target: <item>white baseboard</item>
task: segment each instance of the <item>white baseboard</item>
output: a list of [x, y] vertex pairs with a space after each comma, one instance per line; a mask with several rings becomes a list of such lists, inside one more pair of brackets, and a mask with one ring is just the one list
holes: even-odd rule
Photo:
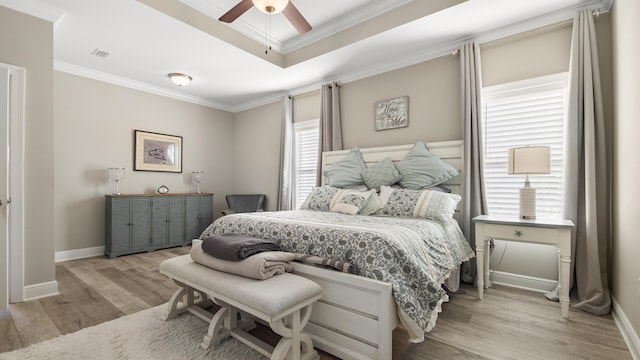
[[25, 286], [24, 291], [24, 301], [34, 300], [59, 294], [58, 289], [58, 285], [57, 281], [52, 281], [50, 282], [42, 283], [30, 285]]
[[539, 278], [517, 274], [497, 271], [492, 271], [490, 277], [491, 283], [511, 287], [534, 291], [544, 293], [548, 292], [556, 288], [558, 282], [554, 280]]
[[104, 255], [105, 250], [105, 246], [100, 246], [96, 247], [87, 248], [79, 249], [74, 249], [74, 250], [55, 252], [55, 263], [66, 261], [91, 257], [100, 256]]
[[633, 327], [630, 321], [627, 317], [620, 305], [617, 301], [613, 295], [611, 295], [612, 303], [612, 315], [616, 324], [618, 327], [628, 347], [632, 357], [635, 360], [640, 360], [640, 338], [638, 334]]

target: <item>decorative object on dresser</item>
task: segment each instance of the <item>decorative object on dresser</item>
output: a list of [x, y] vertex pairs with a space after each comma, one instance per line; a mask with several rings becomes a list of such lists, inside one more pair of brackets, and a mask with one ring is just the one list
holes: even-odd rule
[[158, 186], [157, 192], [160, 194], [165, 194], [169, 193], [169, 188], [167, 186], [163, 185], [162, 184], [159, 188]]
[[408, 125], [408, 96], [403, 96], [397, 98], [375, 102], [375, 130], [383, 130], [409, 126]]
[[134, 148], [134, 170], [139, 171], [174, 172], [182, 173], [182, 137], [138, 130], [134, 130], [134, 137], [135, 141]]
[[550, 148], [547, 146], [528, 146], [521, 147], [509, 149], [508, 158], [508, 172], [510, 175], [521, 174], [526, 174], [525, 182], [523, 187], [519, 189], [520, 198], [519, 201], [519, 217], [522, 219], [536, 219], [536, 189], [530, 186], [529, 174], [550, 174]]
[[193, 171], [192, 174], [192, 181], [196, 186], [196, 193], [201, 193], [200, 189], [200, 185], [202, 181], [204, 176], [204, 172], [202, 171]]
[[571, 231], [575, 226], [571, 220], [551, 219], [529, 220], [487, 215], [481, 215], [474, 218], [476, 242], [477, 280], [478, 298], [483, 299], [483, 289], [491, 286], [489, 276], [489, 244], [491, 238], [509, 241], [553, 245], [559, 248], [560, 259], [559, 276], [561, 312], [563, 318], [567, 318], [569, 309], [569, 290], [571, 255]]
[[109, 170], [109, 177], [110, 181], [115, 183], [115, 190], [114, 195], [122, 195], [119, 191], [119, 182], [124, 178], [125, 172], [125, 168], [123, 167], [115, 167], [107, 169]]
[[191, 244], [192, 239], [198, 238], [202, 232], [213, 220], [213, 194], [208, 193], [200, 194], [142, 194], [106, 195], [106, 232], [105, 255], [112, 257], [140, 252]]

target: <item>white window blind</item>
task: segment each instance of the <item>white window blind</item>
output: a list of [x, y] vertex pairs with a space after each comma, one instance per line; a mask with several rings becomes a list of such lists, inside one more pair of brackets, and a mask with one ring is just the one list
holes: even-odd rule
[[316, 184], [316, 176], [319, 142], [319, 120], [316, 119], [293, 124], [294, 130], [294, 186], [295, 208], [298, 209]]
[[566, 115], [567, 75], [565, 73], [484, 88], [483, 93], [484, 132], [485, 138], [484, 172], [489, 214], [496, 215], [518, 216], [519, 192], [525, 181], [525, 175], [509, 175], [507, 171], [508, 149], [515, 147], [531, 145], [549, 146], [551, 158], [551, 173], [543, 175], [530, 175], [531, 186], [537, 190], [537, 202], [536, 206], [538, 218], [562, 218], [563, 131]]

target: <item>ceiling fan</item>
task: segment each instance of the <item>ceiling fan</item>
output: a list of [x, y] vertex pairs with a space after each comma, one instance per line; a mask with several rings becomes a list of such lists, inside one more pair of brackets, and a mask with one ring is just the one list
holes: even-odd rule
[[230, 23], [234, 21], [253, 6], [267, 14], [276, 14], [282, 12], [287, 19], [300, 34], [310, 31], [312, 27], [294, 5], [291, 1], [287, 0], [242, 0], [240, 2], [219, 18], [219, 21]]

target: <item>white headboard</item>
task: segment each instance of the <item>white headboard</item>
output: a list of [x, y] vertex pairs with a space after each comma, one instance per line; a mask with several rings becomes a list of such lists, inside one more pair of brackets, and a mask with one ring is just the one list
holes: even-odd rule
[[[451, 189], [452, 193], [460, 194], [463, 199], [458, 206], [458, 210], [462, 208], [462, 202], [464, 201], [463, 186], [465, 177], [462, 171], [464, 162], [463, 159], [463, 140], [453, 140], [455, 141], [431, 142], [427, 142], [427, 148], [434, 154], [458, 170], [461, 174], [442, 184]], [[407, 145], [386, 146], [382, 147], [360, 148], [364, 161], [367, 166], [371, 166], [384, 158], [388, 157], [394, 162], [403, 159], [404, 157], [415, 144], [405, 144]], [[322, 153], [322, 169], [329, 165], [339, 161], [347, 155], [350, 151], [350, 150], [344, 150], [325, 152]], [[322, 185], [326, 184], [324, 175], [322, 178]]]

